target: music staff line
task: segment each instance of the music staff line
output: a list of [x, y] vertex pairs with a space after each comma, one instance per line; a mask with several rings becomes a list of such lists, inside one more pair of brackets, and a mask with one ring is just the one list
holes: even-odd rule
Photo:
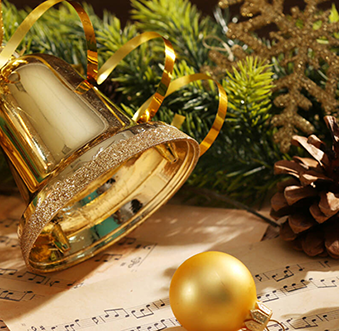
[[[329, 322], [339, 319], [339, 309], [337, 309], [324, 313], [311, 315], [298, 318], [290, 318], [286, 320], [282, 323], [286, 331], [293, 330], [310, 330], [308, 328], [326, 327]], [[268, 326], [269, 331], [282, 331], [281, 327], [275, 323]], [[322, 331], [339, 331], [339, 329], [334, 330], [332, 329], [322, 329]]]
[[19, 224], [19, 221], [21, 220], [14, 218], [5, 218], [7, 219], [0, 220], [0, 227], [9, 228], [14, 227], [16, 229]]
[[15, 302], [28, 301], [39, 298], [44, 297], [40, 295], [39, 296], [37, 295], [32, 291], [19, 291], [6, 289], [0, 288], [0, 300], [12, 301]]
[[257, 299], [265, 303], [287, 297], [287, 296], [299, 293], [302, 291], [306, 291], [318, 289], [330, 288], [334, 288], [339, 286], [339, 277], [332, 276], [334, 277], [318, 279], [311, 277], [307, 279], [302, 279], [298, 282], [293, 283], [289, 285], [285, 285], [281, 288], [260, 293], [257, 297]]
[[125, 329], [120, 331], [158, 331], [177, 326], [181, 326], [179, 322], [174, 318], [170, 318], [168, 319], [163, 319], [157, 322], [143, 325]]
[[20, 244], [18, 239], [12, 238], [8, 236], [0, 235], [0, 247], [10, 247], [14, 248], [19, 247]]
[[[14, 280], [18, 281], [22, 281], [33, 284], [52, 287], [65, 288], [69, 288], [73, 286], [78, 281], [74, 280], [64, 279], [52, 277], [49, 277], [26, 271], [22, 271], [17, 269], [5, 268], [0, 268], [0, 279], [2, 278]], [[138, 256], [122, 262], [120, 266], [129, 268], [129, 269], [137, 267], [143, 262], [154, 248], [156, 244], [148, 245], [150, 244], [144, 244], [138, 243], [131, 249], [136, 250], [142, 250], [145, 252]], [[125, 256], [122, 254], [120, 254], [112, 252], [106, 252], [102, 254], [97, 256], [91, 260], [85, 263], [102, 263], [115, 262], [120, 260]], [[121, 241], [116, 245], [121, 246], [130, 246], [137, 242], [135, 238], [126, 238]], [[1, 243], [1, 236], [0, 235], [0, 245]], [[124, 255], [128, 255], [126, 251]], [[75, 286], [76, 289], [80, 286]]]
[[330, 270], [333, 265], [339, 266], [339, 263], [336, 261], [332, 261], [325, 260], [321, 261], [317, 261], [300, 264], [296, 264], [277, 269], [272, 270], [261, 273], [254, 275], [255, 283], [261, 283], [272, 280], [279, 282], [295, 276], [300, 272], [311, 271], [317, 271]]
[[143, 262], [157, 245], [156, 243], [140, 242], [135, 238], [129, 237], [125, 237], [106, 251], [106, 253], [98, 256], [94, 261], [97, 262], [109, 262], [112, 260], [119, 260], [126, 257], [127, 259], [127, 256], [136, 252], [142, 252], [142, 254], [136, 257], [134, 257], [128, 261], [128, 259], [122, 261], [120, 265], [122, 267], [128, 267], [129, 269], [134, 268], [140, 266]]
[[0, 279], [2, 278], [20, 281], [23, 281], [29, 283], [33, 283], [38, 285], [42, 285], [52, 287], [58, 287], [65, 288], [70, 287], [74, 285], [75, 281], [65, 280], [66, 279], [52, 278], [26, 271], [21, 271], [21, 272], [16, 269], [0, 268]]
[[[67, 288], [73, 287], [76, 282], [75, 280], [70, 280], [52, 277], [49, 277], [34, 273], [26, 271], [19, 271], [18, 269], [4, 268], [0, 268], [0, 279], [2, 278], [20, 281], [31, 283], [38, 285], [48, 286], [50, 287]], [[106, 253], [96, 257], [93, 262], [107, 262], [112, 260], [114, 261], [118, 260], [123, 256], [120, 254], [110, 254]]]
[[338, 309], [324, 313], [306, 316], [296, 319], [291, 318], [286, 320], [286, 323], [294, 329], [296, 330], [301, 329], [308, 327], [317, 327], [324, 323], [339, 319], [339, 309]]
[[[69, 323], [65, 323], [52, 326], [33, 326], [28, 330], [37, 331], [43, 330], [54, 331], [74, 331], [86, 328], [113, 322], [119, 320], [123, 319], [130, 318], [137, 320], [154, 315], [158, 311], [170, 307], [169, 302], [169, 298], [158, 300], [150, 303], [137, 306], [130, 308], [120, 308], [108, 309], [104, 310], [104, 314], [95, 316], [90, 318], [80, 319], [76, 319]], [[153, 329], [156, 330], [162, 330], [160, 329]]]

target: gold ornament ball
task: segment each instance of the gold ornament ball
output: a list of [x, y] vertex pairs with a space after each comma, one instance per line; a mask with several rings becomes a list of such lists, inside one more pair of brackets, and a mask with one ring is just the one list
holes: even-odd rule
[[257, 300], [255, 283], [251, 274], [244, 264], [234, 257], [228, 254], [220, 252], [205, 252], [196, 255], [188, 259], [178, 268], [173, 277], [170, 286], [170, 301], [171, 307], [176, 318], [187, 331], [237, 331], [244, 326], [244, 320], [251, 318], [250, 310], [254, 309]]

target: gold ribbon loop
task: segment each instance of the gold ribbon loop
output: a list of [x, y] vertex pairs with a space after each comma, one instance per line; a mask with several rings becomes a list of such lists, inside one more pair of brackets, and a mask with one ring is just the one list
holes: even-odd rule
[[[172, 44], [166, 39], [156, 32], [145, 32], [133, 38], [116, 51], [104, 64], [98, 72], [98, 56], [94, 29], [88, 16], [80, 4], [70, 0], [47, 0], [34, 9], [25, 19], [10, 39], [0, 54], [0, 68], [3, 68], [10, 59], [23, 39], [36, 21], [50, 8], [59, 3], [66, 1], [74, 7], [81, 20], [85, 34], [87, 46], [87, 79], [79, 87], [78, 92], [89, 90], [96, 81], [100, 85], [107, 79], [110, 74], [116, 67], [130, 52], [134, 50], [142, 44], [156, 38], [162, 38], [165, 44], [165, 66], [160, 83], [154, 95], [145, 102], [133, 116], [133, 120], [140, 122], [146, 122], [152, 119], [158, 110], [165, 98], [182, 87], [192, 82], [199, 80], [213, 80], [217, 85], [219, 92], [219, 107], [213, 125], [206, 136], [200, 144], [200, 156], [204, 154], [210, 147], [217, 137], [221, 129], [225, 119], [227, 108], [227, 98], [226, 93], [222, 86], [208, 75], [200, 73], [186, 76], [177, 79], [171, 83], [173, 69], [176, 56]], [[0, 23], [2, 28], [1, 17], [0, 15]]]
[[206, 136], [200, 144], [200, 156], [202, 156], [211, 146], [219, 134], [223, 124], [224, 123], [227, 110], [227, 96], [225, 91], [223, 87], [211, 77], [205, 74], [201, 73], [189, 75], [177, 79], [172, 82], [169, 87], [167, 92], [166, 97], [181, 88], [195, 81], [202, 80], [212, 80], [217, 85], [219, 93], [219, 104], [216, 116], [211, 128]]
[[44, 2], [35, 8], [24, 20], [7, 43], [6, 45], [0, 54], [0, 68], [2, 68], [10, 59], [23, 39], [34, 24], [48, 9], [61, 2], [66, 1], [72, 5], [77, 12], [82, 22], [87, 44], [87, 79], [90, 81], [96, 80], [98, 71], [98, 59], [96, 41], [94, 29], [90, 20], [87, 14], [84, 10], [81, 5], [73, 1], [67, 0], [49, 0]]
[[165, 97], [166, 93], [171, 81], [174, 64], [176, 56], [172, 44], [166, 39], [156, 32], [145, 32], [133, 38], [116, 51], [104, 64], [99, 70], [97, 82], [99, 85], [104, 82], [113, 70], [114, 70], [121, 60], [125, 58], [130, 52], [134, 50], [142, 44], [156, 38], [162, 38], [165, 44], [165, 65], [161, 81], [153, 97], [148, 100], [148, 103], [144, 103], [144, 107], [140, 108], [134, 115], [133, 120], [140, 122], [147, 122], [155, 115]]

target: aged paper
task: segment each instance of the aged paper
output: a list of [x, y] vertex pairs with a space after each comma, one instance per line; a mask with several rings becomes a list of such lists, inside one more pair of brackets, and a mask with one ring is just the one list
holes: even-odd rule
[[[184, 330], [175, 319], [169, 306], [168, 291], [171, 278], [179, 264], [192, 255], [204, 250], [218, 250], [227, 252], [237, 257], [248, 266], [256, 282], [258, 298], [274, 310], [273, 318], [280, 321], [288, 331], [295, 330], [324, 331], [339, 331], [339, 261], [328, 258], [309, 258], [305, 254], [292, 250], [289, 245], [278, 239], [255, 243], [253, 238], [258, 236], [263, 223], [251, 219], [245, 212], [174, 206], [168, 205], [155, 215], [132, 235], [108, 250], [104, 254], [76, 267], [61, 273], [44, 277], [25, 273], [24, 268], [14, 270], [0, 277], [2, 291], [0, 297], [0, 315], [12, 330], [19, 331], [55, 330], [60, 331], [86, 330], [101, 331], [109, 330], [120, 331], [154, 331], [159, 330], [180, 331]], [[273, 322], [267, 328], [271, 331], [279, 331], [280, 327]], [[5, 261], [8, 265], [11, 260], [9, 256]], [[10, 244], [10, 237], [3, 241]], [[21, 280], [14, 280], [15, 273]], [[17, 249], [13, 243], [12, 252]], [[251, 240], [252, 244], [242, 245]]]
[[[258, 298], [274, 310], [273, 318], [280, 321], [284, 326], [286, 330], [338, 331], [339, 331], [339, 261], [331, 258], [310, 258], [301, 252], [297, 252], [279, 238], [242, 248], [231, 253], [243, 261], [249, 268], [256, 282]], [[268, 329], [278, 331], [282, 329], [273, 323]]]
[[[80, 288], [76, 291], [66, 291], [50, 297], [23, 304], [14, 319], [5, 309], [2, 313], [13, 330], [83, 330], [150, 331], [162, 330], [177, 331], [184, 331], [171, 312], [167, 295], [171, 277], [175, 268], [165, 268], [146, 263], [141, 265], [137, 275], [127, 274], [123, 279], [118, 275], [112, 275], [112, 278]], [[286, 330], [339, 331], [339, 261], [321, 258], [309, 258], [303, 254], [293, 251], [279, 239], [254, 244], [237, 250], [228, 249], [226, 250], [241, 259], [250, 269], [256, 282], [259, 299], [267, 304], [274, 311], [273, 318], [280, 321]], [[280, 326], [273, 322], [268, 327], [268, 331], [277, 331], [281, 330]]]
[[[84, 263], [65, 271], [53, 274], [39, 275], [27, 272], [22, 260], [15, 234], [16, 220], [4, 219], [0, 225], [0, 232], [3, 238], [0, 244], [0, 317], [4, 319], [12, 330], [75, 330], [82, 328], [97, 330], [112, 330], [112, 325], [108, 321], [114, 324], [113, 330], [122, 330], [139, 322], [140, 318], [153, 316], [153, 309], [160, 318], [158, 329], [148, 326], [145, 330], [157, 330], [165, 327], [179, 325], [170, 313], [167, 296], [169, 281], [177, 266], [191, 255], [206, 250], [225, 250], [241, 245], [260, 241], [267, 227], [263, 222], [243, 211], [166, 205], [129, 236], [99, 255]], [[148, 323], [154, 323], [149, 319]]]

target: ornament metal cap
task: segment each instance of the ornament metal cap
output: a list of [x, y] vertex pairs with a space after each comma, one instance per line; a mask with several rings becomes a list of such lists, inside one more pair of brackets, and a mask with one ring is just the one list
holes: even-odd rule
[[271, 319], [272, 314], [272, 310], [265, 305], [261, 302], [257, 300], [255, 309], [251, 310], [250, 312], [252, 319], [246, 320], [244, 323], [247, 330], [252, 331], [262, 331], [266, 328], [268, 323]]
[[254, 309], [250, 310], [251, 319], [246, 320], [244, 323], [245, 327], [242, 331], [261, 331], [268, 330], [268, 325], [271, 321], [279, 326], [281, 331], [285, 331], [285, 327], [278, 321], [274, 320], [271, 318], [273, 313], [271, 309], [260, 301], [257, 301]]

